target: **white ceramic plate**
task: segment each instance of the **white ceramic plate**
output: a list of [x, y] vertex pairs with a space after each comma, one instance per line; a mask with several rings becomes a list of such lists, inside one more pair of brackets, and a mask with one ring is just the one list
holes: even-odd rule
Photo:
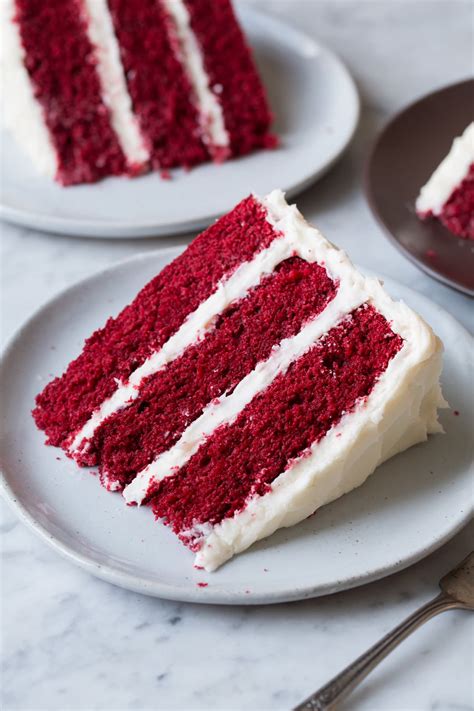
[[244, 196], [252, 192], [265, 195], [278, 184], [291, 197], [322, 175], [341, 154], [350, 141], [358, 121], [359, 103], [354, 83], [339, 59], [312, 39], [277, 19], [243, 8], [239, 15], [256, 56], [276, 119], [274, 129], [281, 139], [279, 150], [257, 152], [244, 158], [230, 161], [219, 167], [208, 163], [189, 172], [175, 171], [172, 180], [163, 180], [155, 173], [132, 180], [111, 178], [95, 185], [62, 188], [49, 179], [38, 175], [8, 133], [1, 135], [3, 184], [0, 202], [0, 215], [6, 219], [26, 226], [58, 233], [97, 237], [137, 237], [167, 235], [204, 228], [218, 216], [227, 212]]
[[450, 409], [441, 416], [447, 432], [388, 461], [360, 488], [324, 508], [298, 526], [277, 532], [211, 574], [193, 569], [193, 555], [183, 547], [169, 530], [155, 521], [147, 508], [128, 508], [119, 494], [108, 493], [88, 470], [81, 470], [58, 449], [43, 446], [43, 434], [37, 430], [30, 415], [36, 393], [41, 390], [53, 374], [60, 374], [73, 356], [80, 352], [83, 339], [124, 306], [142, 286], [180, 251], [172, 248], [129, 259], [66, 290], [36, 313], [13, 339], [4, 356], [0, 377], [3, 401], [2, 446], [3, 492], [20, 517], [53, 547], [75, 563], [112, 583], [148, 594], [179, 600], [221, 603], [263, 603], [292, 600], [329, 593], [374, 580], [415, 562], [445, 542], [468, 520], [472, 506], [469, 426], [473, 416], [473, 404], [469, 392], [470, 336], [449, 314], [413, 291], [387, 280], [388, 290], [406, 300], [430, 322], [447, 345], [443, 387], [452, 408], [461, 412], [456, 417]]

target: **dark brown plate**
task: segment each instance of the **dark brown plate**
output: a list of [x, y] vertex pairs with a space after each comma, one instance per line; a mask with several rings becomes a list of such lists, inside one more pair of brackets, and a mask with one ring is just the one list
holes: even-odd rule
[[433, 277], [474, 297], [474, 241], [457, 238], [435, 219], [421, 222], [415, 213], [415, 201], [420, 189], [449, 150], [454, 137], [460, 135], [474, 117], [474, 80], [467, 80], [432, 93], [407, 107], [390, 121], [376, 141], [367, 161], [365, 176], [365, 189], [370, 207], [395, 245], [416, 265]]

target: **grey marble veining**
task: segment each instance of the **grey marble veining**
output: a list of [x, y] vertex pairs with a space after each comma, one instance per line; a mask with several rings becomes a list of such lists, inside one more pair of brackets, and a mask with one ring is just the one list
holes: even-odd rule
[[[116, 709], [161, 710], [287, 709], [307, 695], [433, 594], [439, 577], [471, 549], [474, 529], [469, 526], [438, 552], [408, 570], [368, 586], [329, 597], [292, 604], [253, 608], [201, 606], [149, 599], [96, 580], [57, 556], [20, 524], [4, 504], [0, 510], [2, 638], [1, 708], [7, 711], [112, 711]], [[465, 326], [473, 328], [471, 300], [431, 280], [410, 264], [386, 241], [371, 216], [360, 189], [361, 170], [369, 143], [389, 115], [425, 92], [463, 78], [472, 71], [472, 3], [459, 1], [330, 1], [269, 0], [255, 3], [299, 26], [333, 48], [345, 60], [357, 82], [363, 102], [362, 120], [352, 147], [332, 172], [298, 199], [301, 210], [333, 240], [348, 250], [356, 262], [414, 287], [453, 313]], [[474, 654], [473, 619], [466, 613], [452, 611], [430, 622], [389, 657], [344, 706], [345, 711], [467, 711], [474, 708], [472, 673]], [[4, 305], [1, 328], [3, 340], [39, 305], [66, 286], [101, 267], [140, 251], [187, 242], [187, 238], [112, 242], [108, 240], [63, 239], [9, 226], [2, 226], [1, 276]]]

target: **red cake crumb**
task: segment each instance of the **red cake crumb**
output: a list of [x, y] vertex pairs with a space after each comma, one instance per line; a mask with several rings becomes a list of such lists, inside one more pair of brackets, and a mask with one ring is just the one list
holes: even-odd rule
[[158, 170], [181, 165], [189, 167], [210, 159], [208, 153], [200, 137], [199, 120], [196, 108], [191, 102], [192, 91], [190, 83], [173, 51], [168, 34], [166, 15], [160, 3], [156, 0], [107, 0], [112, 17], [134, 111], [151, 154], [151, 165]]
[[242, 300], [233, 304], [220, 315], [215, 326], [204, 339], [188, 348], [183, 355], [149, 378], [141, 387], [139, 397], [127, 408], [108, 418], [98, 430], [91, 444], [91, 450], [100, 452], [100, 459], [107, 487], [114, 481], [114, 490], [121, 489], [159, 454], [173, 446], [187, 427], [201, 414], [205, 406], [225, 393], [230, 394], [236, 386], [259, 362], [268, 358], [274, 345], [296, 334], [307, 320], [319, 313], [335, 295], [336, 287], [322, 267], [295, 257], [283, 262]]
[[461, 413], [457, 410], [454, 410], [453, 413], [454, 416], [459, 416], [460, 414]]
[[245, 154], [259, 147], [274, 147], [278, 140], [268, 132], [272, 119], [262, 84], [255, 67], [250, 50], [235, 18], [230, 0], [184, 0], [190, 15], [192, 28], [203, 50], [205, 67], [210, 79], [209, 83], [222, 107], [226, 128], [230, 137], [231, 152], [235, 155]]
[[[272, 242], [278, 235], [266, 219], [266, 213], [258, 202], [250, 197], [241, 202], [237, 207], [205, 231], [175, 260], [146, 285], [134, 300], [115, 318], [109, 319], [104, 328], [98, 330], [87, 340], [80, 356], [69, 365], [65, 374], [49, 383], [36, 400], [36, 407], [33, 414], [38, 427], [46, 432], [48, 444], [66, 448], [75, 434], [89, 418], [94, 410], [116, 390], [117, 380], [126, 381], [131, 372], [141, 365], [150, 354], [168, 340], [192, 311], [214, 291], [219, 281]], [[83, 464], [94, 464], [86, 459], [79, 460]]]
[[474, 164], [472, 164], [467, 176], [453, 193], [443, 208], [439, 218], [446, 228], [459, 237], [466, 239], [474, 239]]
[[93, 182], [109, 175], [119, 175], [127, 172], [126, 160], [111, 125], [109, 112], [101, 97], [101, 90], [95, 64], [94, 49], [88, 38], [80, 0], [15, 0], [16, 14], [22, 44], [25, 51], [25, 65], [31, 80], [35, 96], [42, 109], [58, 159], [57, 180], [64, 185]]
[[371, 307], [361, 307], [290, 366], [287, 372], [279, 375], [267, 389], [255, 397], [241, 412], [235, 421], [216, 430], [174, 477], [167, 478], [156, 484], [151, 503], [155, 516], [171, 526], [187, 545], [195, 549], [200, 539], [193, 539], [192, 529], [199, 523], [215, 524], [243, 509], [250, 497], [268, 492], [274, 479], [286, 469], [290, 462], [301, 456], [362, 399], [369, 395], [378, 378], [402, 345], [402, 339], [392, 332], [385, 318]]
[[199, 582], [198, 581], [197, 586], [203, 588], [208, 587], [208, 583], [204, 582]]
[[[444, 205], [440, 214], [435, 216], [431, 211], [417, 214], [423, 220], [431, 219], [436, 217], [449, 231], [460, 238], [474, 240], [474, 164], [472, 164], [466, 177], [454, 191], [448, 200]], [[427, 250], [427, 256], [437, 256], [434, 251], [431, 255], [432, 250]]]

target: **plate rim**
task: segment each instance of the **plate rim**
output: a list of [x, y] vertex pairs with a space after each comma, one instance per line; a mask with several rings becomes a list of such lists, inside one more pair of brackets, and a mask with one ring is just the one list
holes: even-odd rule
[[469, 77], [450, 84], [444, 85], [412, 101], [393, 114], [383, 125], [370, 145], [363, 169], [363, 177], [362, 181], [365, 196], [371, 212], [377, 223], [382, 229], [383, 234], [396, 249], [416, 267], [434, 279], [456, 291], [474, 298], [474, 291], [450, 279], [417, 259], [394, 235], [379, 212], [372, 187], [371, 174], [373, 159], [386, 132], [406, 113], [416, 106], [429, 98], [446, 90], [470, 83], [474, 85], [474, 77]]
[[[474, 502], [464, 508], [463, 515], [458, 517], [454, 525], [425, 545], [393, 564], [375, 567], [360, 574], [323, 585], [311, 585], [281, 589], [247, 593], [238, 590], [230, 591], [210, 585], [206, 587], [183, 587], [152, 580], [119, 570], [106, 563], [99, 563], [60, 540], [37, 521], [15, 494], [7, 479], [0, 460], [0, 494], [21, 521], [60, 555], [96, 577], [123, 588], [154, 597], [184, 602], [231, 605], [237, 604], [242, 605], [277, 604], [322, 596], [361, 586], [407, 568], [436, 550], [449, 540], [468, 523], [474, 512]], [[111, 272], [144, 260], [161, 259], [168, 256], [172, 259], [184, 250], [185, 246], [175, 246], [140, 253], [118, 261], [81, 279], [60, 291], [36, 309], [16, 330], [7, 341], [0, 354], [0, 366], [2, 370], [7, 357], [15, 348], [25, 332], [48, 309], [60, 302], [64, 296]], [[387, 276], [378, 275], [390, 285], [401, 286], [408, 296], [413, 293], [424, 302], [431, 304], [458, 328], [465, 338], [472, 339], [470, 332], [446, 310], [424, 295]], [[366, 268], [364, 273], [371, 273]]]
[[[221, 216], [220, 212], [202, 216], [183, 222], [174, 221], [162, 222], [143, 222], [137, 226], [135, 221], [121, 221], [94, 219], [81, 219], [43, 214], [19, 209], [5, 204], [0, 191], [0, 219], [15, 225], [61, 236], [76, 236], [94, 239], [136, 239], [173, 236], [204, 229]], [[353, 122], [342, 143], [320, 169], [312, 170], [295, 184], [286, 188], [287, 196], [294, 197], [326, 174], [346, 151], [353, 139], [360, 122], [361, 110], [361, 101], [356, 83], [345, 63], [338, 54], [314, 37], [295, 26], [287, 23], [276, 15], [251, 7], [240, 6], [236, 8], [240, 19], [246, 17], [249, 21], [253, 18], [276, 30], [284, 30], [285, 35], [289, 35], [301, 42], [310, 43], [329, 58], [343, 75], [352, 96]]]

